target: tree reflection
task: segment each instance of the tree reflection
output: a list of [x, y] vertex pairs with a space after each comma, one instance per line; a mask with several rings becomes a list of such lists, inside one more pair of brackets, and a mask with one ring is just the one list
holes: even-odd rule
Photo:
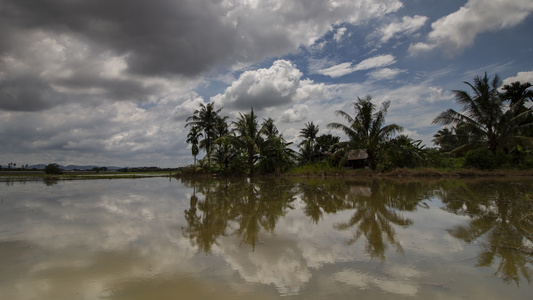
[[472, 219], [465, 225], [456, 226], [448, 230], [451, 235], [468, 243], [478, 240], [483, 240], [482, 252], [478, 254], [477, 266], [489, 267], [496, 264], [497, 268], [495, 275], [502, 278], [508, 284], [513, 282], [519, 286], [521, 276], [530, 284], [532, 273], [530, 267], [533, 262], [533, 203], [531, 199], [533, 189], [530, 181], [512, 185], [495, 181], [479, 181], [460, 185], [441, 195], [442, 201], [446, 206], [447, 210], [457, 214], [467, 215]]
[[59, 182], [59, 178], [53, 177], [43, 177], [43, 183], [47, 186], [52, 186], [58, 183]]
[[361, 187], [358, 192], [354, 192], [350, 193], [348, 198], [355, 211], [352, 217], [346, 222], [337, 224], [336, 228], [340, 230], [345, 230], [357, 225], [357, 229], [353, 237], [348, 243], [353, 244], [359, 240], [361, 236], [365, 237], [367, 241], [365, 248], [366, 252], [373, 258], [378, 258], [383, 262], [385, 259], [385, 252], [388, 248], [387, 244], [393, 245], [397, 252], [403, 253], [403, 249], [399, 240], [396, 239], [394, 225], [403, 227], [407, 227], [412, 224], [412, 220], [401, 215], [399, 211], [412, 211], [416, 209], [422, 198], [421, 195], [427, 191], [427, 188], [420, 184], [414, 182], [403, 184], [393, 184], [382, 181], [374, 181], [366, 188]]
[[305, 203], [304, 214], [307, 216], [316, 224], [322, 219], [324, 213], [329, 214], [351, 208], [349, 202], [345, 201], [346, 189], [346, 185], [344, 181], [334, 180], [311, 179], [300, 185], [301, 199]]
[[316, 223], [321, 219], [324, 213], [334, 213], [341, 210], [354, 209], [354, 213], [348, 221], [336, 224], [335, 228], [339, 230], [346, 230], [352, 227], [357, 226], [355, 234], [349, 241], [350, 245], [356, 243], [363, 235], [367, 242], [365, 248], [366, 252], [373, 258], [385, 259], [385, 252], [387, 248], [387, 243], [393, 245], [399, 253], [404, 251], [395, 234], [394, 225], [406, 227], [412, 224], [412, 220], [401, 215], [399, 211], [414, 211], [429, 189], [423, 184], [414, 182], [393, 184], [381, 181], [361, 182], [337, 181], [324, 181], [301, 185], [302, 199], [306, 205], [304, 212]]
[[[296, 197], [291, 185], [279, 180], [251, 181], [247, 179], [226, 179], [222, 180], [206, 180], [196, 181], [188, 180], [188, 184], [194, 186], [194, 192], [191, 197], [190, 208], [184, 211], [188, 227], [184, 229], [184, 233], [190, 240], [192, 245], [197, 246], [200, 252], [210, 253], [212, 244], [217, 244], [217, 239], [221, 236], [229, 234], [239, 236], [242, 243], [251, 245], [254, 250], [259, 237], [259, 232], [263, 230], [272, 233], [279, 218], [285, 215], [292, 208], [291, 203]], [[200, 193], [203, 197], [198, 198], [195, 193]]]
[[280, 217], [285, 215], [288, 210], [294, 208], [290, 205], [294, 198], [294, 192], [291, 191], [288, 185], [280, 185], [263, 182], [257, 184], [251, 183], [243, 186], [243, 193], [236, 198], [236, 220], [239, 226], [235, 233], [241, 237], [241, 242], [250, 245], [255, 249], [255, 245], [258, 240], [258, 233], [261, 228], [270, 233], [274, 231], [276, 224]]
[[[190, 207], [184, 213], [188, 226], [184, 230], [184, 235], [188, 237], [192, 245], [198, 247], [198, 250], [207, 253], [211, 253], [211, 245], [218, 244], [217, 240], [220, 236], [225, 235], [225, 231], [228, 221], [227, 214], [228, 216], [227, 202], [224, 198], [219, 198], [207, 191], [211, 191], [220, 188], [217, 183], [216, 185], [206, 183], [198, 186], [198, 191], [197, 190], [193, 182], [193, 193], [190, 198]], [[197, 192], [205, 195], [201, 200], [197, 195]]]

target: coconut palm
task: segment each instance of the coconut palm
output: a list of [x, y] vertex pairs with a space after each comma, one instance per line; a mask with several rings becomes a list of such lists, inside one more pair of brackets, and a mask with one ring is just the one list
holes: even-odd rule
[[440, 147], [440, 151], [445, 152], [449, 152], [457, 147], [457, 136], [455, 135], [454, 128], [449, 128], [445, 127], [445, 128], [438, 130], [436, 134], [433, 135], [434, 139], [432, 141], [434, 144]]
[[319, 131], [319, 127], [312, 122], [309, 122], [305, 124], [305, 126], [300, 132], [300, 137], [304, 139], [300, 144], [300, 150], [303, 162], [309, 161], [313, 161], [317, 151], [316, 146], [316, 139]]
[[186, 142], [191, 144], [191, 151], [194, 158], [194, 165], [196, 165], [196, 158], [199, 152], [199, 148], [198, 146], [199, 142], [199, 138], [203, 136], [203, 134], [201, 133], [199, 128], [195, 126], [192, 126], [187, 136]]
[[359, 98], [353, 105], [355, 112], [355, 116], [353, 117], [341, 110], [336, 111], [336, 115], [344, 118], [348, 123], [348, 125], [337, 123], [330, 123], [326, 126], [329, 128], [341, 130], [348, 136], [348, 142], [341, 143], [343, 148], [342, 151], [347, 154], [352, 149], [365, 149], [368, 156], [368, 159], [371, 169], [376, 169], [378, 156], [382, 146], [386, 142], [394, 135], [404, 129], [401, 126], [394, 124], [385, 125], [385, 117], [391, 101], [385, 101], [377, 112], [376, 105], [372, 103], [372, 96], [368, 96], [363, 99]]
[[319, 126], [314, 124], [313, 122], [310, 122], [306, 123], [304, 128], [300, 130], [300, 138], [301, 136], [304, 140], [308, 140], [315, 141], [316, 138], [319, 131]]
[[472, 138], [466, 146], [470, 144], [477, 144], [481, 141], [485, 142], [488, 149], [494, 154], [505, 145], [514, 144], [518, 140], [528, 140], [528, 138], [521, 135], [519, 129], [529, 127], [530, 123], [524, 122], [532, 110], [518, 111], [517, 106], [521, 106], [524, 98], [515, 105], [511, 104], [511, 109], [507, 110], [501, 97], [498, 91], [501, 81], [497, 73], [491, 81], [486, 74], [482, 77], [476, 76], [473, 84], [465, 82], [473, 91], [473, 96], [462, 90], [454, 90], [456, 102], [463, 106], [463, 112], [458, 112], [453, 109], [448, 109], [435, 118], [433, 124], [450, 125], [455, 125], [456, 130], [464, 130], [470, 132]]
[[261, 133], [268, 139], [270, 139], [275, 138], [279, 136], [279, 131], [276, 126], [273, 119], [271, 118], [266, 118], [268, 119], [263, 119], [263, 122], [261, 126]]
[[252, 108], [249, 114], [245, 114], [239, 113], [239, 118], [231, 124], [235, 125], [234, 126], [235, 139], [235, 143], [239, 148], [243, 150], [247, 157], [249, 173], [252, 177], [254, 172], [254, 163], [258, 160], [260, 151], [261, 144], [263, 143], [263, 139], [260, 133], [259, 125], [257, 121], [257, 117], [254, 113], [253, 108]]
[[479, 136], [476, 136], [465, 127], [460, 124], [457, 126], [446, 127], [437, 131], [437, 133], [433, 135], [434, 139], [432, 141], [435, 145], [439, 146], [441, 152], [448, 152], [459, 156], [464, 155], [465, 152], [473, 148], [477, 148], [481, 145]]
[[200, 148], [205, 149], [209, 162], [209, 156], [213, 145], [216, 138], [216, 129], [217, 121], [220, 117], [219, 114], [222, 108], [216, 110], [214, 107], [214, 103], [208, 103], [207, 105], [201, 104], [199, 109], [195, 110], [192, 116], [187, 118], [185, 127], [191, 126], [192, 127], [197, 127], [203, 134], [203, 140], [200, 141]]
[[500, 95], [504, 101], [508, 101], [512, 104], [515, 104], [521, 101], [533, 101], [533, 92], [530, 88], [533, 86], [530, 82], [522, 83], [519, 81], [511, 83], [510, 85], [505, 85], [501, 88], [504, 92]]
[[530, 82], [522, 83], [518, 81], [512, 83], [509, 85], [504, 85], [502, 89], [504, 91], [501, 95], [502, 100], [510, 102], [510, 109], [515, 117], [522, 115], [519, 120], [521, 126], [527, 128], [521, 128], [520, 135], [533, 136], [533, 128], [528, 128], [527, 124], [533, 123], [533, 115], [531, 112], [531, 107], [529, 108], [526, 107], [526, 101], [533, 101], [533, 90], [529, 89], [533, 86]]

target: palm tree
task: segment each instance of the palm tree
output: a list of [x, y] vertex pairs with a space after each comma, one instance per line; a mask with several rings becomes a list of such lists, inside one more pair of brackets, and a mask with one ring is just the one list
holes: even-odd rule
[[214, 103], [208, 103], [207, 105], [201, 104], [199, 109], [194, 111], [193, 115], [187, 118], [185, 127], [191, 126], [196, 127], [203, 132], [203, 137], [204, 139], [200, 141], [200, 148], [205, 149], [208, 160], [210, 163], [209, 157], [212, 147], [216, 138], [216, 126], [219, 118], [220, 118], [219, 114], [222, 108], [215, 110]]
[[279, 173], [286, 170], [294, 164], [295, 152], [290, 147], [291, 143], [286, 141], [279, 132], [272, 118], [264, 119], [261, 125], [260, 134], [263, 136], [264, 140], [261, 147], [261, 156], [259, 166], [263, 172], [270, 173], [274, 172]]
[[228, 134], [219, 138], [215, 142], [216, 146], [212, 154], [213, 159], [219, 166], [223, 168], [224, 172], [227, 173], [230, 169], [235, 170], [238, 166], [238, 158], [239, 153], [235, 148], [233, 144], [233, 136]]
[[529, 125], [523, 123], [530, 110], [518, 112], [512, 104], [511, 110], [505, 110], [505, 106], [498, 90], [501, 84], [501, 81], [497, 73], [491, 81], [486, 74], [482, 77], [476, 76], [473, 84], [464, 81], [473, 91], [473, 96], [462, 90], [454, 90], [456, 102], [464, 107], [461, 113], [453, 109], [449, 109], [443, 112], [433, 120], [433, 124], [450, 125], [455, 125], [456, 130], [464, 130], [470, 132], [473, 139], [469, 140], [469, 144], [476, 144], [483, 140], [492, 154], [496, 154], [496, 151], [506, 143], [512, 143], [511, 140], [527, 140], [527, 137], [523, 137], [518, 134], [517, 129], [521, 127], [523, 128]]
[[[533, 101], [533, 90], [531, 90], [532, 84], [528, 82], [522, 84], [522, 83], [518, 81], [512, 83], [509, 85], [504, 85], [502, 89], [504, 92], [500, 94], [502, 101], [510, 101], [510, 109], [515, 117], [522, 115], [520, 122], [521, 126], [529, 124], [533, 122], [533, 116], [531, 113], [531, 107], [527, 108], [525, 104], [528, 101]], [[533, 136], [533, 130], [530, 128], [523, 128], [526, 130], [522, 130], [521, 135]], [[528, 114], [528, 110], [530, 111]]]
[[437, 131], [437, 133], [433, 135], [434, 139], [432, 141], [435, 145], [439, 146], [441, 152], [448, 152], [455, 155], [462, 156], [465, 152], [471, 148], [479, 147], [480, 143], [480, 137], [475, 135], [471, 132], [465, 126], [461, 126], [462, 124], [456, 126], [446, 127]]
[[449, 152], [457, 147], [457, 138], [454, 132], [454, 128], [449, 128], [445, 127], [445, 128], [438, 130], [436, 134], [433, 135], [434, 139], [432, 141], [434, 144], [440, 147], [440, 151], [445, 152]]
[[263, 122], [261, 126], [261, 133], [268, 139], [270, 139], [275, 138], [279, 136], [279, 131], [275, 125], [274, 121], [271, 117], [267, 119], [263, 119]]
[[300, 138], [301, 136], [304, 140], [308, 140], [315, 141], [316, 138], [319, 131], [319, 126], [314, 124], [313, 122], [310, 122], [306, 123], [304, 128], [300, 130]]
[[523, 84], [519, 81], [511, 83], [510, 85], [504, 85], [502, 89], [504, 92], [500, 95], [504, 101], [508, 101], [512, 104], [515, 104], [521, 101], [529, 101], [533, 100], [533, 91], [529, 89], [533, 85], [529, 82], [523, 83]]
[[199, 128], [195, 126], [192, 126], [187, 136], [186, 142], [191, 144], [191, 151], [194, 158], [194, 166], [196, 166], [196, 158], [199, 152], [198, 143], [199, 143], [198, 139], [204, 135], [201, 133]]
[[316, 139], [319, 131], [319, 127], [312, 122], [306, 123], [304, 128], [300, 130], [300, 135], [303, 139], [299, 146], [301, 147], [301, 154], [304, 161], [312, 161], [317, 152], [315, 148], [316, 148]]
[[214, 132], [215, 130], [215, 135], [216, 139], [226, 136], [230, 132], [228, 123], [226, 121], [228, 117], [226, 116], [222, 117], [218, 116], [216, 119], [215, 123], [215, 127]]
[[365, 149], [371, 169], [376, 169], [377, 165], [377, 159], [382, 145], [390, 139], [390, 137], [404, 129], [400, 126], [395, 124], [384, 125], [386, 116], [390, 101], [385, 101], [376, 113], [376, 105], [372, 103], [372, 96], [368, 96], [363, 99], [359, 98], [353, 104], [355, 112], [355, 116], [353, 117], [341, 110], [336, 111], [336, 115], [344, 118], [348, 123], [348, 125], [337, 123], [328, 123], [327, 128], [338, 129], [344, 132], [348, 136], [349, 141], [341, 144], [344, 146], [344, 153], [350, 153], [346, 150], [357, 149]]
[[247, 157], [249, 173], [252, 177], [254, 172], [254, 163], [257, 161], [263, 139], [260, 133], [259, 125], [257, 119], [252, 107], [250, 114], [245, 114], [239, 113], [239, 117], [238, 120], [233, 122], [234, 128], [234, 132], [236, 133], [235, 140], [235, 144], [244, 151]]

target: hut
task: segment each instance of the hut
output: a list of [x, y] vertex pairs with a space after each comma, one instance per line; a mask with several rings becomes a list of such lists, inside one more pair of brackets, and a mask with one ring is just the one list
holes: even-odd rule
[[354, 169], [358, 169], [365, 168], [367, 159], [368, 159], [368, 155], [366, 151], [363, 149], [356, 149], [354, 150], [350, 150], [348, 154], [346, 165], [346, 167]]

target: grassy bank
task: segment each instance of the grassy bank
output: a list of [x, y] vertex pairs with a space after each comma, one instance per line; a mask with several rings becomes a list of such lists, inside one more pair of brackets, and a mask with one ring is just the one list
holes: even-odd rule
[[[326, 164], [311, 164], [303, 166], [299, 166], [281, 174], [270, 174], [266, 175], [256, 174], [257, 177], [265, 176], [302, 177], [375, 177], [379, 178], [408, 177], [426, 177], [430, 178], [463, 177], [467, 178], [474, 177], [533, 177], [533, 169], [499, 169], [487, 171], [483, 170], [463, 168], [450, 168], [446, 169], [426, 168], [419, 168], [413, 169], [401, 168], [390, 171], [382, 171], [366, 169], [348, 169], [332, 167]], [[179, 177], [238, 177], [249, 176], [246, 174], [226, 174], [210, 172], [198, 167], [184, 168], [181, 172], [177, 172], [174, 176]]]

